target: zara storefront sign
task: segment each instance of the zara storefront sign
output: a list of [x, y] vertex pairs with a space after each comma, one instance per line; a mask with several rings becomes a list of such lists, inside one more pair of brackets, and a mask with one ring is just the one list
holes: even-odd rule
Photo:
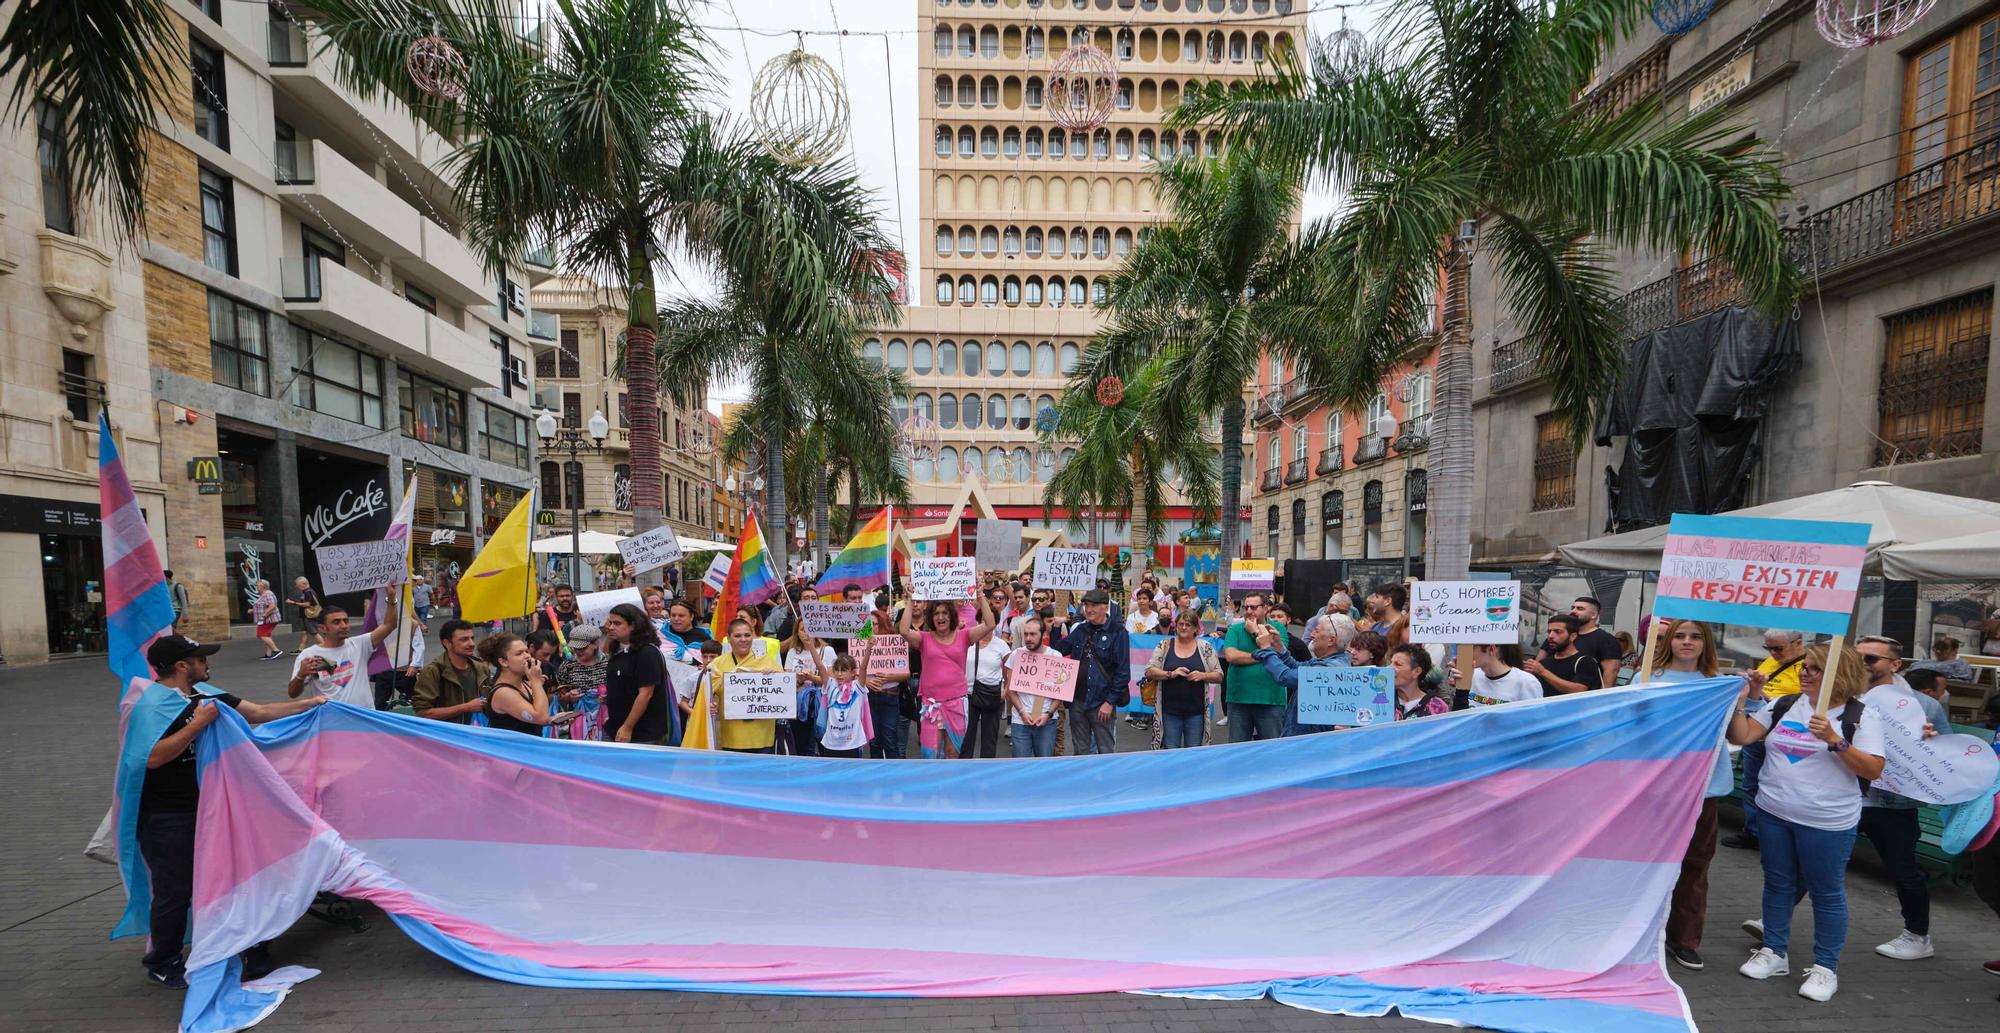
[[380, 482], [371, 478], [361, 487], [342, 490], [329, 505], [324, 503], [315, 506], [304, 518], [304, 527], [309, 546], [315, 548], [327, 544], [336, 533], [349, 525], [387, 512], [387, 494]]

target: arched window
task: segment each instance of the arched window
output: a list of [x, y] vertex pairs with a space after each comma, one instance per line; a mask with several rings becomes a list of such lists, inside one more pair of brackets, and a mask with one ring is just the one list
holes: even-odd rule
[[998, 132], [992, 127], [987, 127], [981, 131], [979, 138], [979, 150], [981, 157], [990, 159], [998, 156]]
[[888, 345], [887, 354], [887, 365], [890, 370], [901, 371], [907, 369], [908, 359], [908, 346], [902, 339], [892, 339]]
[[1013, 480], [1018, 483], [1028, 481], [1030, 477], [1030, 458], [1026, 447], [1015, 447], [1010, 454]]
[[960, 29], [958, 34], [959, 44], [959, 57], [971, 57], [976, 55], [977, 49], [977, 41], [975, 31], [971, 26], [965, 26]]
[[1021, 303], [1021, 282], [1017, 277], [1009, 276], [1002, 282], [1004, 303], [1011, 306]]
[[1221, 144], [1220, 134], [1212, 131], [1204, 138], [1204, 156], [1210, 159], [1216, 158], [1220, 154]]
[[1266, 36], [1261, 32], [1252, 37], [1250, 54], [1252, 62], [1261, 64], [1266, 60], [1267, 52]]
[[1268, 464], [1266, 469], [1275, 472], [1282, 469], [1282, 442], [1274, 435], [1269, 442], [1268, 455]]
[[914, 414], [928, 420], [933, 419], [934, 412], [932, 396], [927, 393], [921, 393], [916, 395], [912, 406]]
[[973, 157], [975, 153], [975, 133], [970, 127], [962, 127], [959, 131], [958, 139], [959, 151], [959, 156], [967, 158]]
[[1015, 376], [1027, 376], [1032, 370], [1032, 352], [1030, 346], [1025, 342], [1017, 342], [1012, 345], [1011, 352], [1012, 369]]
[[961, 470], [968, 474], [983, 473], [983, 455], [980, 449], [976, 447], [969, 447], [965, 450], [961, 463]]
[[1064, 343], [1060, 350], [1060, 375], [1067, 376], [1073, 374], [1077, 368], [1079, 357], [1079, 347], [1073, 343]]
[[1101, 227], [1092, 232], [1091, 246], [1092, 254], [1098, 258], [1108, 257], [1110, 249], [1110, 236], [1107, 229]]
[[1344, 447], [1344, 417], [1341, 411], [1332, 411], [1326, 418], [1323, 449], [1329, 450], [1338, 462], [1341, 456], [1341, 451]]
[[997, 78], [988, 75], [981, 82], [979, 88], [979, 102], [983, 107], [990, 108], [997, 107], [999, 100], [999, 84]]
[[1085, 231], [1081, 226], [1072, 229], [1070, 236], [1070, 248], [1074, 255], [1081, 257], [1088, 251], [1088, 239]]
[[933, 365], [933, 348], [930, 342], [926, 340], [918, 340], [912, 345], [911, 360], [911, 366], [912, 372], [921, 375], [930, 373]]
[[1038, 227], [1030, 227], [1025, 233], [1025, 252], [1028, 258], [1039, 258], [1043, 252], [1043, 231]]
[[942, 375], [953, 375], [957, 373], [957, 351], [956, 346], [952, 341], [946, 340], [940, 342], [937, 347], [937, 372]]
[[1131, 110], [1133, 106], [1133, 86], [1129, 80], [1122, 80], [1118, 83], [1115, 102], [1118, 110]]
[[1305, 551], [1307, 503], [1303, 498], [1294, 500], [1292, 507], [1292, 533], [1293, 545], [1292, 558], [1303, 559]]
[[1044, 88], [1043, 81], [1038, 77], [1031, 77], [1027, 82], [1025, 88], [1025, 100], [1027, 108], [1038, 109], [1043, 106]]
[[1115, 152], [1117, 159], [1122, 161], [1131, 159], [1133, 155], [1133, 134], [1128, 130], [1120, 130], [1115, 136]]
[[953, 34], [951, 28], [945, 25], [939, 25], [934, 32], [934, 52], [937, 57], [950, 57], [953, 53]]
[[1000, 429], [1005, 428], [1007, 421], [1007, 405], [1004, 396], [996, 393], [987, 397], [987, 420], [989, 428]]
[[977, 244], [976, 232], [970, 227], [961, 227], [958, 236], [958, 251], [963, 256], [970, 257], [975, 253]]
[[1041, 342], [1035, 346], [1034, 374], [1039, 377], [1054, 377], [1056, 373], [1056, 354], [1053, 345], [1047, 342]]
[[1126, 257], [1132, 249], [1133, 243], [1131, 232], [1127, 229], [1122, 228], [1117, 230], [1113, 237], [1114, 253], [1117, 257], [1122, 258]]
[[1155, 156], [1155, 134], [1150, 130], [1145, 130], [1140, 133], [1137, 140], [1138, 156], [1141, 160], [1153, 160]]
[[1177, 137], [1174, 133], [1168, 132], [1161, 135], [1159, 143], [1159, 157], [1161, 161], [1171, 161], [1176, 157]]
[[1190, 32], [1183, 39], [1182, 61], [1191, 63], [1200, 61], [1201, 49], [1201, 34], [1197, 32]]
[[1129, 61], [1134, 58], [1135, 46], [1134, 32], [1129, 28], [1119, 30], [1116, 41], [1116, 58], [1121, 61]]
[[1270, 505], [1267, 510], [1266, 528], [1267, 538], [1267, 556], [1274, 558], [1278, 555], [1280, 536], [1280, 522], [1279, 507], [1275, 505]]
[[880, 368], [883, 360], [883, 345], [878, 339], [869, 339], [864, 343], [863, 356], [865, 361]]
[[940, 451], [936, 466], [936, 479], [941, 482], [949, 483], [957, 480], [959, 475], [959, 454], [956, 448], [947, 446]]
[[1408, 396], [1404, 406], [1404, 423], [1414, 424], [1429, 417], [1431, 409], [1431, 375], [1428, 371], [1412, 374], [1408, 382], [1406, 392]]
[[1024, 394], [1018, 394], [1012, 397], [1011, 407], [1015, 430], [1025, 430], [1029, 428], [1032, 422], [1032, 414], [1028, 397]]
[[1061, 277], [1052, 277], [1048, 284], [1048, 295], [1050, 304], [1055, 307], [1063, 307], [1066, 303], [1066, 296], [1067, 292], [1066, 283]]
[[954, 251], [954, 236], [950, 227], [941, 225], [937, 230], [936, 239], [936, 252], [942, 256], [949, 256]]
[[1019, 227], [1009, 226], [1002, 232], [1002, 250], [1005, 256], [1012, 258], [1020, 255], [1022, 247], [1022, 239]]
[[1038, 159], [1042, 156], [1043, 148], [1043, 134], [1039, 128], [1029, 130], [1026, 135], [1025, 152], [1028, 159]]
[[1018, 158], [1021, 154], [1021, 131], [1017, 128], [1010, 128], [1003, 134], [1002, 145], [1002, 152], [1004, 157], [1011, 159]]
[[1008, 457], [1005, 449], [996, 447], [987, 452], [987, 479], [994, 482], [1004, 481], [1008, 472]]
[[1060, 227], [1055, 227], [1050, 230], [1048, 240], [1048, 253], [1051, 258], [1060, 258], [1066, 255], [1066, 235]]
[[987, 360], [987, 370], [990, 376], [998, 377], [1006, 374], [1007, 364], [1007, 348], [998, 340], [989, 343], [986, 350]]
[[960, 279], [958, 285], [958, 299], [960, 304], [972, 304], [976, 299], [977, 284], [969, 275]]
[[1235, 63], [1241, 63], [1246, 59], [1247, 45], [1247, 39], [1242, 32], [1233, 33], [1229, 40], [1229, 60]]
[[947, 126], [941, 126], [936, 130], [935, 141], [935, 152], [938, 157], [949, 157], [952, 152], [952, 130]]
[[1080, 131], [1071, 134], [1069, 152], [1072, 159], [1081, 160], [1085, 158], [1087, 143], [1085, 135]]
[[1043, 291], [1041, 279], [1032, 277], [1027, 280], [1025, 287], [1025, 302], [1031, 306], [1040, 306], [1043, 301]]
[[1186, 131], [1182, 137], [1182, 153], [1186, 156], [1191, 158], [1199, 153], [1199, 135], [1192, 131]]
[[1099, 160], [1107, 160], [1110, 155], [1110, 135], [1107, 130], [1100, 128], [1093, 135], [1093, 147], [1094, 157]]
[[1055, 459], [1053, 451], [1047, 447], [1042, 447], [1037, 450], [1035, 459], [1036, 475], [1036, 480], [1045, 483], [1050, 480], [1054, 472]]
[[982, 422], [982, 411], [980, 397], [976, 394], [966, 394], [963, 399], [960, 409], [965, 426], [969, 429], [978, 429]]
[[972, 341], [967, 341], [962, 344], [964, 374], [969, 377], [977, 376], [982, 367], [982, 358], [980, 345]]
[[979, 37], [980, 56], [987, 58], [993, 58], [999, 56], [999, 37], [996, 28], [989, 26], [980, 30]]
[[1028, 30], [1026, 37], [1026, 55], [1032, 59], [1038, 59], [1044, 57], [1046, 53], [1046, 36], [1043, 29], [1036, 27]]
[[994, 256], [998, 253], [999, 245], [999, 236], [996, 228], [989, 226], [981, 230], [979, 237], [979, 250], [982, 255], [989, 258]]
[[1093, 305], [1102, 306], [1107, 302], [1107, 291], [1106, 282], [1100, 278], [1091, 281], [1091, 300]]
[[976, 83], [970, 75], [960, 77], [957, 83], [957, 104], [962, 107], [970, 107], [974, 105], [976, 98]]
[[950, 276], [939, 276], [936, 282], [935, 300], [937, 304], [942, 305], [950, 304], [953, 296], [953, 284]]
[[934, 88], [934, 102], [938, 107], [947, 108], [952, 106], [954, 89], [952, 79], [948, 76], [938, 76], [935, 81]]
[[996, 278], [988, 276], [981, 281], [979, 287], [979, 298], [981, 303], [989, 306], [998, 303], [998, 284]]
[[1049, 159], [1054, 160], [1063, 160], [1065, 155], [1066, 139], [1064, 131], [1060, 129], [1051, 129], [1048, 135]]
[[1057, 464], [1057, 470], [1059, 471], [1067, 467], [1068, 463], [1073, 459], [1076, 450], [1073, 448], [1064, 448], [1060, 454]]

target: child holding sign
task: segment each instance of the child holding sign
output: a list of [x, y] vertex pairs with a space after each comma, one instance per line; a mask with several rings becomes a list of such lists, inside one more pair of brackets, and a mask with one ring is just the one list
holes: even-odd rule
[[867, 689], [861, 682], [858, 664], [852, 656], [840, 656], [833, 661], [827, 686], [821, 690], [821, 700], [815, 723], [818, 739], [818, 751], [821, 756], [859, 758], [873, 736], [873, 725]]

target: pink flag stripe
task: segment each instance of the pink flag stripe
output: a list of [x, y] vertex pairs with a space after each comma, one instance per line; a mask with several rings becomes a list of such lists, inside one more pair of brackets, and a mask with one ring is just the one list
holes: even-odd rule
[[124, 608], [129, 603], [153, 588], [160, 578], [158, 558], [150, 549], [130, 551], [107, 567], [103, 585], [106, 614], [113, 614]]
[[[1718, 602], [1742, 602], [1757, 605], [1776, 605], [1788, 608], [1830, 612], [1845, 612], [1852, 609], [1858, 594], [1856, 590], [1831, 588], [1800, 588], [1735, 581], [1716, 582], [1664, 575], [1658, 579], [1658, 595], [1671, 598], [1712, 600]], [[1745, 589], [1758, 593], [1753, 597], [1739, 597], [1733, 594], [1718, 596], [1717, 589], [1733, 593]]]
[[[1017, 874], [1045, 874], [1057, 857], [1066, 875], [1107, 874], [1291, 879], [1381, 875], [1548, 875], [1572, 858], [1677, 864], [1686, 838], [1663, 832], [1655, 818], [1699, 791], [1714, 760], [1709, 751], [1664, 761], [1602, 761], [1579, 767], [1515, 770], [1469, 783], [1341, 790], [1281, 789], [1213, 803], [1074, 820], [965, 824], [942, 836], [934, 823], [869, 822], [864, 836], [825, 818], [662, 797], [540, 770], [430, 740], [326, 730], [305, 746], [270, 749], [268, 761], [350, 841], [410, 838], [564, 844], [621, 849], [736, 854], [753, 842], [759, 857]], [[402, 787], [450, 782], [460, 806], [438, 815], [379, 805]], [[1444, 844], [1425, 831], [1440, 822], [1484, 832]], [[1208, 845], [1199, 857], [1177, 851], [1162, 829]], [[524, 821], [516, 814], [524, 798], [560, 801]], [[1574, 854], [1544, 851], [1544, 842], [1576, 843]], [[1328, 812], [1344, 815], [1339, 825], [1326, 822]]]
[[1809, 543], [1766, 543], [1759, 540], [1669, 534], [1663, 546], [1663, 553], [1729, 562], [1745, 562], [1771, 566], [1825, 568], [1857, 567], [1863, 565], [1867, 550], [1866, 545], [1840, 545]]

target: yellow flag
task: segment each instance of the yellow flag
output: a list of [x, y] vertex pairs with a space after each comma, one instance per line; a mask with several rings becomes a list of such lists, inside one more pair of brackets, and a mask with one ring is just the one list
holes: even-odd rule
[[699, 678], [698, 687], [680, 744], [683, 748], [711, 750], [715, 748], [719, 738], [711, 712], [711, 690], [715, 675], [705, 670]]
[[463, 574], [457, 586], [460, 619], [473, 623], [527, 616], [534, 609], [535, 597], [529, 548], [529, 528], [532, 498], [531, 494], [523, 498], [497, 529]]

